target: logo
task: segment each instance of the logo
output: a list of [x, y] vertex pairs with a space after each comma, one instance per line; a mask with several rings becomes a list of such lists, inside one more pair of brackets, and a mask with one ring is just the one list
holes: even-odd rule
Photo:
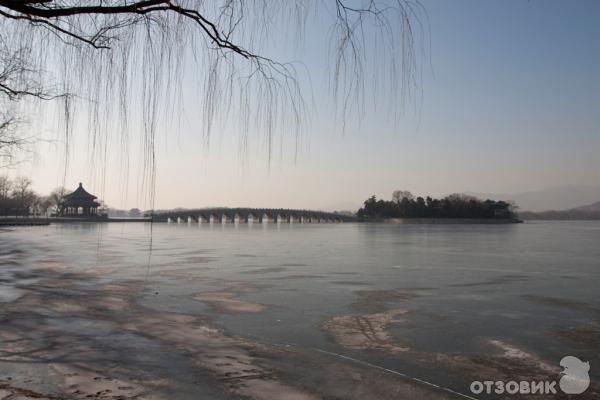
[[[510, 381], [473, 381], [470, 386], [471, 392], [475, 394], [507, 394], [511, 395], [516, 394], [557, 394], [557, 384], [556, 380], [539, 381], [520, 381], [512, 380]], [[590, 384], [589, 372], [590, 368], [589, 362], [583, 362], [579, 358], [572, 356], [565, 356], [560, 360], [560, 365], [563, 369], [558, 385], [564, 394], [580, 394], [586, 391]]]
[[582, 362], [579, 358], [572, 356], [565, 356], [560, 362], [560, 366], [565, 369], [561, 372], [562, 377], [559, 382], [559, 385], [562, 391], [567, 394], [581, 394], [589, 387], [590, 381], [589, 374], [590, 366], [589, 362]]

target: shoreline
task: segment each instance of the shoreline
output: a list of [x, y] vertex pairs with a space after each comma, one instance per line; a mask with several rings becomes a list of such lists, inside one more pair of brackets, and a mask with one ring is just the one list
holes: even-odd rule
[[523, 220], [513, 218], [505, 219], [479, 218], [384, 218], [386, 219], [374, 220], [368, 220], [364, 222], [380, 222], [394, 224], [470, 224], [512, 224], [523, 223]]
[[49, 219], [41, 218], [0, 218], [0, 227], [5, 226], [45, 226], [50, 225]]
[[126, 222], [152, 222], [152, 220], [148, 218], [108, 218], [104, 219], [98, 218], [51, 218], [29, 217], [14, 217], [8, 218], [0, 217], [0, 226], [46, 226], [55, 223], [103, 223]]

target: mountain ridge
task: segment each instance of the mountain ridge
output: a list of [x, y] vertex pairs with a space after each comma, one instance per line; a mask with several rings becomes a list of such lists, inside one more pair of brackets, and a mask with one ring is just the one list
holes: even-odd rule
[[513, 201], [518, 205], [520, 210], [527, 211], [537, 212], [553, 210], [569, 210], [581, 207], [586, 207], [591, 205], [597, 203], [600, 198], [600, 185], [590, 185], [586, 186], [582, 185], [563, 185], [549, 188], [509, 194], [510, 193], [495, 193], [467, 192], [467, 194], [482, 198], [488, 198]]

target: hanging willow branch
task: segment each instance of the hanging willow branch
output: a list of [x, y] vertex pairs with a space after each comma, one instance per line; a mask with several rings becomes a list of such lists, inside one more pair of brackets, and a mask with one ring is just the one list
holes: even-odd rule
[[[171, 133], [182, 110], [195, 107], [183, 101], [184, 76], [194, 75], [199, 81], [201, 125], [207, 143], [215, 123], [229, 124], [233, 113], [239, 120], [235, 127], [241, 134], [243, 146], [247, 144], [250, 130], [264, 135], [269, 156], [272, 151], [275, 134], [290, 132], [299, 137], [307, 119], [305, 96], [306, 85], [301, 84], [297, 63], [290, 63], [274, 58], [270, 46], [281, 39], [282, 31], [296, 28], [296, 38], [312, 27], [307, 22], [324, 17], [331, 23], [332, 91], [344, 122], [355, 106], [360, 113], [364, 112], [365, 72], [370, 61], [384, 84], [369, 76], [367, 88], [385, 87], [393, 101], [399, 92], [402, 97], [414, 91], [417, 73], [414, 51], [415, 27], [420, 27], [424, 11], [418, 0], [217, 0], [208, 2], [197, 0], [154, 0], [138, 1], [116, 0], [0, 0], [0, 87], [0, 100], [18, 101], [28, 97], [46, 100], [59, 98], [67, 147], [77, 123], [87, 123], [91, 153], [98, 164], [105, 163], [111, 132], [120, 132], [123, 151], [127, 152], [132, 125], [140, 126], [147, 183], [153, 187], [156, 137], [157, 129]], [[130, 123], [131, 116], [140, 117], [136, 123]]]

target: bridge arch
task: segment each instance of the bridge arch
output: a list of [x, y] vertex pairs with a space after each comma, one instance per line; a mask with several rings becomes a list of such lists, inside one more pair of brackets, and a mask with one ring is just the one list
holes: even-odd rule
[[152, 220], [155, 222], [173, 222], [222, 223], [226, 223], [237, 222], [238, 224], [245, 223], [266, 223], [270, 222], [285, 223], [329, 223], [352, 222], [358, 220], [354, 216], [310, 210], [278, 209], [252, 208], [206, 208], [202, 209], [194, 209], [182, 211], [166, 211], [152, 214]]

